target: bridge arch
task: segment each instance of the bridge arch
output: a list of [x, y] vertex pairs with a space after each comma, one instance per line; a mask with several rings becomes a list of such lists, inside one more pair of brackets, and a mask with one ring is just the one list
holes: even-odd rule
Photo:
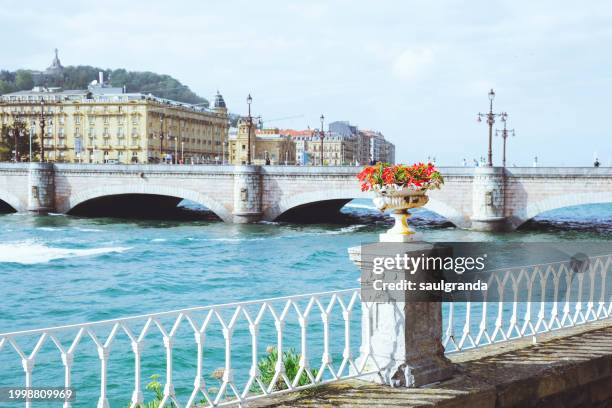
[[[24, 206], [21, 203], [18, 197], [9, 192], [4, 190], [0, 190], [0, 208], [9, 206], [13, 211], [17, 212], [22, 210]], [[4, 202], [6, 205], [2, 205]]]
[[188, 189], [158, 185], [142, 185], [126, 184], [93, 188], [81, 191], [73, 195], [58, 208], [59, 212], [66, 213], [73, 209], [79, 205], [93, 199], [117, 195], [135, 194], [164, 196], [190, 200], [206, 207], [225, 222], [231, 222], [232, 218], [230, 211], [218, 201], [208, 196], [196, 191]]
[[517, 228], [524, 223], [540, 214], [544, 212], [562, 208], [581, 205], [596, 204], [612, 203], [612, 191], [608, 192], [580, 193], [575, 193], [568, 189], [567, 194], [557, 195], [553, 196], [528, 204], [525, 210], [511, 217], [511, 223], [513, 228]]
[[[346, 189], [331, 189], [319, 191], [311, 191], [287, 196], [282, 199], [275, 205], [264, 209], [264, 220], [273, 221], [277, 219], [287, 212], [298, 207], [316, 203], [331, 202], [337, 201], [341, 207], [347, 202], [354, 199], [373, 198], [374, 194], [371, 192], [361, 192], [352, 187]], [[441, 201], [430, 197], [429, 203], [423, 208], [436, 213], [445, 218], [457, 226], [461, 228], [469, 226], [469, 221], [461, 212]]]

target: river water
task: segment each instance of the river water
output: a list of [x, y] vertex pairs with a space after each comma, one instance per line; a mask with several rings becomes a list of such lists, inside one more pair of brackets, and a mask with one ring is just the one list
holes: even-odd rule
[[[337, 224], [306, 225], [283, 223], [264, 223], [252, 225], [228, 225], [212, 219], [210, 215], [187, 203], [177, 220], [134, 220], [103, 218], [82, 218], [62, 215], [36, 216], [17, 214], [0, 215], [0, 333], [90, 321], [204, 305], [356, 287], [359, 271], [348, 259], [347, 248], [376, 240], [378, 234], [388, 227], [390, 221], [373, 210], [368, 200], [355, 200], [346, 206]], [[412, 221], [429, 241], [513, 241], [612, 240], [612, 205], [591, 205], [563, 209], [541, 215], [516, 232], [501, 234], [483, 233], [459, 230], [434, 214], [424, 210], [416, 211]], [[5, 346], [0, 352], [0, 386], [23, 385], [19, 361], [10, 363], [16, 356]], [[119, 388], [125, 396], [115, 401], [129, 400], [131, 362], [125, 365], [126, 379]], [[83, 379], [82, 395], [96, 395], [97, 378]], [[150, 369], [163, 373], [163, 361]], [[92, 370], [97, 372], [98, 360], [91, 361]], [[80, 398], [79, 406], [93, 406]]]

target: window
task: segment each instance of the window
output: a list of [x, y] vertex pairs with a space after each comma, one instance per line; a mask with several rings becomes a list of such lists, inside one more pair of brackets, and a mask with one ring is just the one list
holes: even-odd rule
[[80, 124], [81, 120], [80, 122], [80, 116], [76, 116], [75, 118], [75, 122], [76, 124]]

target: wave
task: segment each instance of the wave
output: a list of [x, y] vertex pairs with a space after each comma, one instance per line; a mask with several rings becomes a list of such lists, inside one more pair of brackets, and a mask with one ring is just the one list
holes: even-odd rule
[[357, 225], [353, 225], [341, 228], [337, 230], [326, 231], [321, 234], [328, 235], [336, 235], [348, 233], [356, 231], [367, 226], [364, 224], [355, 224]]
[[99, 229], [92, 228], [88, 228], [76, 227], [75, 229], [82, 232], [103, 232], [103, 230]]
[[34, 264], [47, 263], [53, 260], [79, 257], [94, 256], [110, 253], [120, 253], [132, 249], [127, 247], [106, 247], [86, 249], [77, 249], [54, 247], [50, 247], [40, 243], [31, 241], [21, 241], [23, 242], [0, 243], [0, 263], [16, 263], [28, 265]]
[[154, 238], [156, 239], [152, 239], [151, 242], [165, 242], [168, 240], [164, 238]]
[[38, 227], [37, 230], [46, 231], [63, 231], [63, 228], [53, 227]]
[[377, 208], [371, 205], [362, 204], [354, 203], [349, 203], [345, 205], [344, 208], [353, 208], [366, 209], [374, 211], [379, 211]]

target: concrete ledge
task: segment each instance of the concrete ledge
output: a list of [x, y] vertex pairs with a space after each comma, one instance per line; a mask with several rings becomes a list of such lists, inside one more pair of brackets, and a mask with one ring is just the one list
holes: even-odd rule
[[404, 407], [485, 408], [526, 407], [612, 407], [612, 318], [607, 320], [540, 336], [536, 345], [530, 345], [531, 338], [452, 355], [449, 357], [458, 365], [458, 373], [454, 378], [426, 388], [415, 389], [393, 388], [358, 380], [350, 380], [331, 385], [323, 386], [307, 392], [284, 395], [252, 402], [248, 406], [265, 407], [387, 407], [400, 406]]

